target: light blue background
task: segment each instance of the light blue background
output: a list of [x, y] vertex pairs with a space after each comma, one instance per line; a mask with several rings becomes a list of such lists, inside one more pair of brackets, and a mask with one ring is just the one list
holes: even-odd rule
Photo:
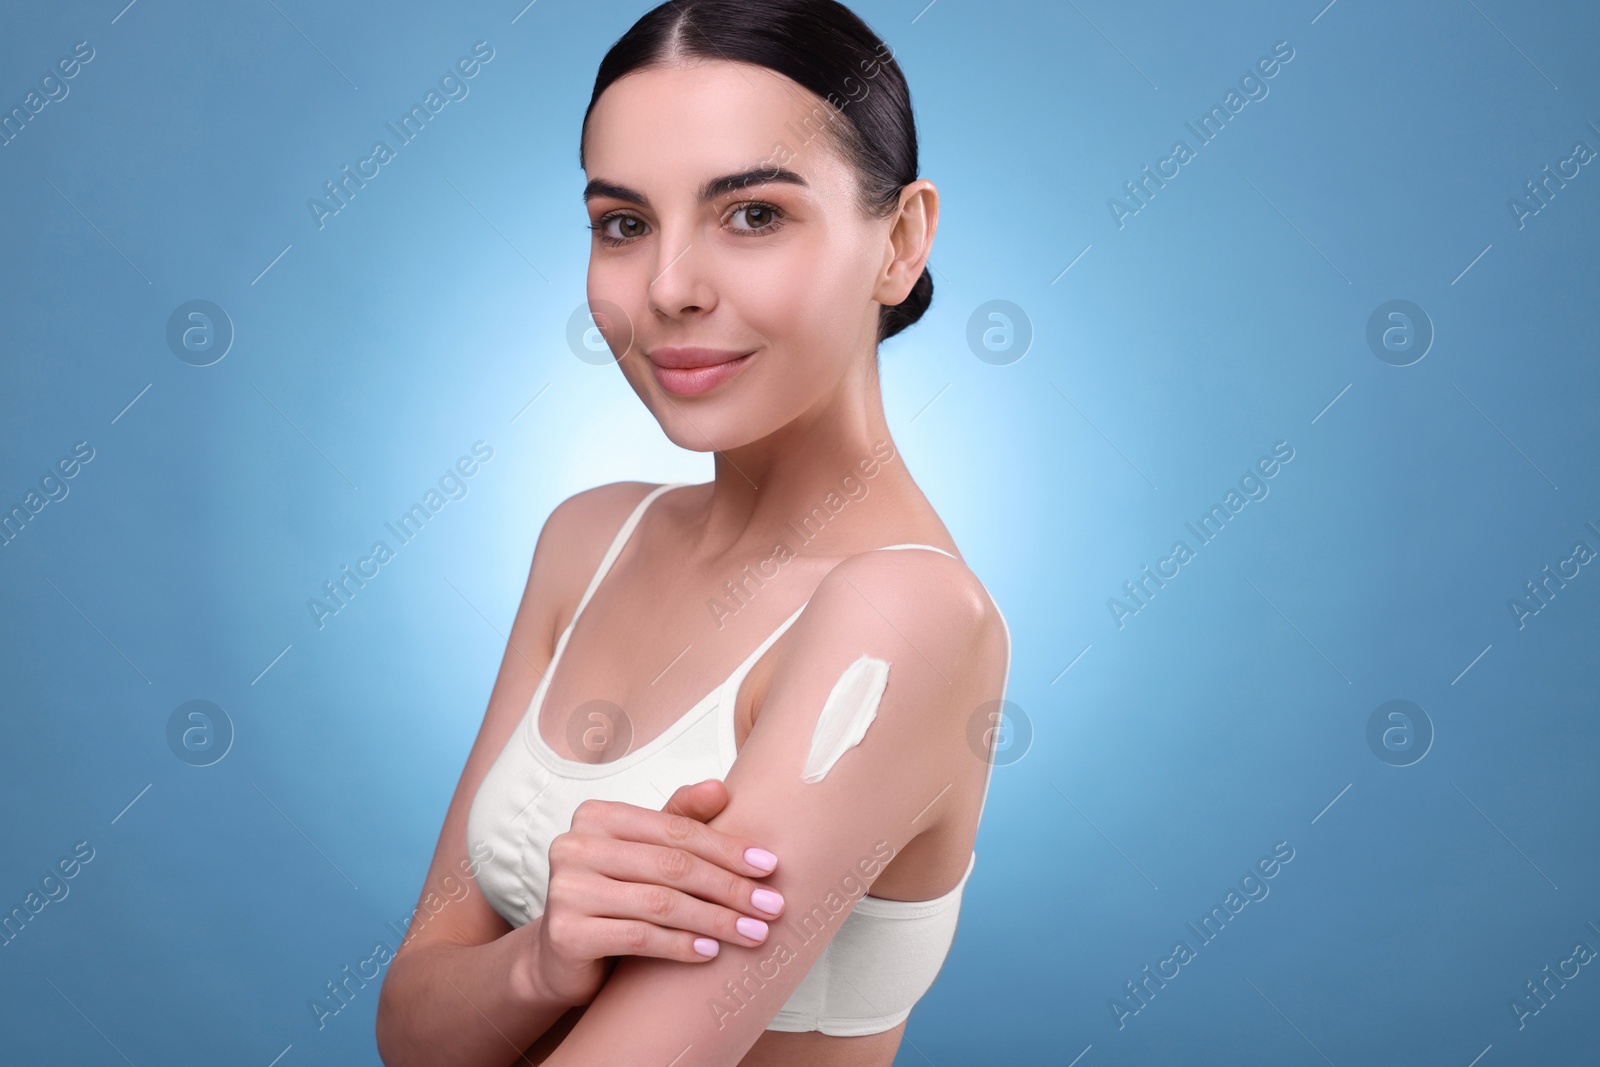
[[[943, 192], [931, 312], [882, 351], [885, 404], [903, 456], [1008, 617], [1015, 643], [1009, 697], [1034, 734], [1025, 756], [996, 771], [954, 949], [937, 984], [912, 1015], [898, 1064], [1516, 1064], [1578, 1062], [1600, 1038], [1600, 968], [1588, 966], [1520, 1029], [1509, 1002], [1583, 941], [1600, 950], [1600, 794], [1596, 782], [1600, 567], [1586, 566], [1520, 629], [1507, 603], [1582, 540], [1600, 550], [1596, 343], [1600, 162], [1591, 162], [1520, 228], [1507, 203], [1581, 141], [1600, 151], [1600, 36], [1593, 4], [1567, 3], [987, 3], [859, 3], [897, 54], [913, 90], [926, 174]], [[96, 55], [0, 154], [0, 506], [9, 511], [81, 439], [95, 456], [0, 554], [6, 739], [0, 755], [0, 909], [9, 910], [81, 839], [96, 855], [0, 955], [6, 1063], [374, 1064], [375, 981], [319, 1031], [307, 1002], [410, 915], [445, 809], [482, 715], [541, 523], [572, 492], [615, 479], [705, 480], [710, 459], [669, 445], [615, 371], [574, 358], [566, 325], [583, 300], [587, 245], [576, 137], [600, 56], [648, 5], [611, 3], [309, 4], [303, 0], [8, 3], [0, 17], [0, 106], [9, 111], [81, 39]], [[495, 451], [467, 487], [320, 631], [305, 605], [479, 440]], [[495, 58], [321, 230], [306, 204], [481, 39]], [[1120, 1029], [1109, 1003], [1209, 910], [1279, 840], [1296, 850], [1269, 887]], [[1107, 605], [1280, 441], [1295, 455], [1209, 545], [1120, 629]], [[1121, 229], [1106, 205], [1283, 40], [1295, 57]], [[221, 704], [237, 732], [223, 761], [195, 769], [167, 748], [167, 717], [191, 698]], [[197, 369], [167, 348], [167, 318], [191, 298], [217, 302], [237, 333], [225, 359]], [[1436, 734], [1420, 763], [1391, 767], [1367, 746], [1367, 719], [1391, 698], [1420, 704]], [[1368, 317], [1395, 298], [1420, 304], [1437, 335], [1420, 362], [1393, 367], [1367, 346]], [[1019, 305], [1034, 336], [1025, 357], [997, 366], [967, 346], [968, 318], [995, 298]]]

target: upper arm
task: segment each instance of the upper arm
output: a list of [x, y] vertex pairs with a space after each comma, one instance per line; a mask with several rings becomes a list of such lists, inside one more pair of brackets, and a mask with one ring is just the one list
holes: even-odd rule
[[[889, 859], [936, 820], [949, 786], [973, 768], [965, 732], [970, 715], [991, 693], [993, 673], [983, 667], [1001, 623], [982, 587], [960, 563], [947, 557], [908, 553], [869, 553], [846, 560], [828, 574], [786, 638], [756, 722], [726, 779], [730, 802], [709, 825], [765, 842], [779, 857], [778, 868], [766, 881], [786, 898], [783, 915], [771, 924], [767, 941], [753, 949], [725, 943], [715, 960], [694, 964], [649, 957], [625, 957], [550, 1061], [550, 1067], [617, 1062], [729, 1065], [738, 1063], [782, 1007]], [[889, 663], [888, 681], [864, 736], [817, 782], [801, 780], [820, 712], [842, 673], [864, 654]], [[747, 990], [744, 1003], [731, 997], [725, 983]]]
[[449, 805], [408, 934], [395, 954], [396, 960], [421, 947], [433, 944], [475, 945], [489, 943], [512, 929], [475, 888], [474, 876], [485, 855], [469, 851], [465, 835], [468, 812], [481, 783], [525, 713], [552, 653], [559, 606], [576, 603], [583, 589], [573, 586], [596, 566], [609, 541], [599, 531], [616, 529], [648, 486], [623, 481], [576, 493], [553, 509], [538, 538], [528, 576], [482, 722]]

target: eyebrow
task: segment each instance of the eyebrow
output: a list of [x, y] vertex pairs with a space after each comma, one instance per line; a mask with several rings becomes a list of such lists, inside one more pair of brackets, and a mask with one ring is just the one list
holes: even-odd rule
[[[698, 194], [698, 203], [705, 205], [720, 196], [754, 185], [770, 183], [783, 183], [809, 188], [809, 183], [798, 174], [785, 168], [756, 166], [740, 172], [711, 179], [703, 185]], [[586, 204], [595, 197], [606, 196], [649, 209], [651, 205], [644, 194], [622, 185], [597, 178], [588, 181], [583, 193], [583, 199]]]

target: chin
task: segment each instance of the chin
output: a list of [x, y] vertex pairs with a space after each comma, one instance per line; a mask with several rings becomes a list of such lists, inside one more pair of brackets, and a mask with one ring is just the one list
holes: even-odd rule
[[692, 425], [676, 413], [669, 413], [666, 419], [658, 421], [665, 436], [677, 446], [689, 451], [708, 453], [736, 448], [754, 439], [721, 431], [718, 427], [698, 418]]
[[674, 408], [677, 398], [667, 397], [656, 412], [658, 424], [666, 437], [679, 447], [690, 451], [706, 453], [735, 449], [760, 439], [772, 430], [752, 425], [750, 420], [741, 413], [725, 408], [720, 410], [702, 409], [686, 417], [685, 412]]

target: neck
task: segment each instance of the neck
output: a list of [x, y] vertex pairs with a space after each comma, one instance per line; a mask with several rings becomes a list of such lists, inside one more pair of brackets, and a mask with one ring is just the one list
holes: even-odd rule
[[710, 500], [694, 538], [707, 553], [738, 552], [741, 545], [765, 550], [781, 540], [803, 556], [844, 554], [876, 545], [895, 512], [916, 508], [923, 501], [888, 430], [875, 367], [862, 374], [849, 376], [821, 402], [766, 438], [714, 453], [715, 476]]

